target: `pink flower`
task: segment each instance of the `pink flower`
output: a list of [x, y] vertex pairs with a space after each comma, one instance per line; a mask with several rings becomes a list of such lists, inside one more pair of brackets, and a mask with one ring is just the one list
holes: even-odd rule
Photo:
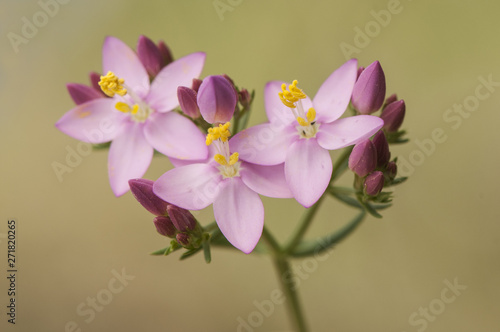
[[193, 163], [186, 161], [172, 161], [177, 167], [165, 173], [154, 183], [153, 190], [158, 197], [182, 208], [190, 210], [199, 210], [213, 204], [214, 216], [221, 231], [231, 244], [245, 253], [250, 253], [259, 241], [262, 232], [264, 220], [264, 209], [259, 194], [271, 197], [291, 199], [292, 195], [286, 183], [284, 175], [283, 165], [265, 166], [255, 165], [239, 160], [237, 151], [230, 151], [229, 133], [229, 123], [210, 128], [206, 143], [210, 146], [210, 157], [203, 162]]
[[310, 207], [319, 199], [326, 189], [331, 178], [332, 162], [328, 150], [335, 150], [355, 144], [371, 136], [383, 126], [383, 121], [376, 116], [362, 115], [340, 119], [349, 103], [357, 74], [357, 60], [353, 59], [348, 61], [330, 75], [322, 85], [312, 101], [297, 87], [297, 80], [286, 89], [286, 83], [274, 81], [267, 84], [265, 90], [265, 105], [269, 122], [249, 128], [237, 134], [231, 141], [231, 149], [239, 152], [242, 160], [262, 165], [276, 165], [285, 162], [285, 177], [295, 199], [305, 207]]
[[108, 159], [108, 172], [111, 188], [117, 197], [129, 191], [128, 179], [143, 177], [152, 159], [154, 149], [170, 157], [181, 159], [205, 159], [208, 153], [206, 146], [197, 143], [204, 142], [204, 136], [190, 120], [171, 110], [178, 106], [177, 86], [191, 84], [192, 79], [200, 76], [205, 60], [205, 53], [192, 53], [169, 64], [161, 70], [150, 84], [148, 73], [136, 53], [120, 40], [113, 37], [106, 37], [103, 47], [103, 73], [107, 73], [99, 83], [102, 89], [110, 98], [96, 98], [83, 103], [69, 111], [56, 123], [56, 127], [67, 135], [82, 141], [92, 143], [101, 143], [112, 141]]

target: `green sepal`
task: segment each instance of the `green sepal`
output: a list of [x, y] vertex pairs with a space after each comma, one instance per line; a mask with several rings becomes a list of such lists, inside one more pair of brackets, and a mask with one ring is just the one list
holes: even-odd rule
[[404, 182], [409, 178], [407, 177], [400, 177], [398, 178], [397, 178], [391, 181], [392, 182], [388, 185], [391, 186], [392, 186], [400, 184]]
[[211, 258], [210, 239], [211, 237], [209, 233], [204, 233], [203, 236], [203, 240], [202, 245], [204, 252], [204, 257], [207, 264], [211, 262]]
[[372, 207], [372, 205], [370, 203], [366, 202], [361, 202], [361, 203], [365, 209], [366, 213], [367, 212], [374, 217], [378, 218], [382, 218], [382, 215], [378, 213], [376, 209]]
[[107, 143], [93, 144], [92, 145], [92, 149], [95, 150], [100, 150], [109, 149], [109, 148], [111, 144], [111, 142], [105, 142]]
[[406, 134], [406, 130], [402, 130], [392, 133], [387, 133], [386, 131], [386, 137], [389, 144], [403, 144], [409, 142], [409, 139], [404, 138], [402, 137]]

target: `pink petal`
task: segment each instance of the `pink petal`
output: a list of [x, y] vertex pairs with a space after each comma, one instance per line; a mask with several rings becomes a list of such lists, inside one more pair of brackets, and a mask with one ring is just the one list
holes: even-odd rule
[[162, 199], [168, 202], [188, 210], [200, 210], [212, 204], [219, 191], [219, 184], [222, 178], [218, 169], [210, 164], [194, 164], [172, 169], [161, 176], [155, 183], [153, 187], [153, 192]]
[[240, 159], [253, 163], [264, 165], [276, 165], [284, 162], [288, 146], [299, 137], [296, 129], [290, 125], [286, 126], [276, 123], [267, 123], [265, 124], [257, 125], [244, 130], [240, 132], [230, 139], [229, 143], [231, 152], [238, 152]]
[[147, 170], [151, 162], [153, 155], [153, 149], [143, 135], [143, 124], [129, 122], [124, 129], [121, 135], [114, 139], [110, 147], [108, 159], [108, 174], [112, 190], [116, 196], [121, 196], [129, 190], [129, 180], [142, 177]]
[[116, 76], [125, 80], [125, 85], [140, 97], [145, 97], [150, 89], [149, 77], [144, 67], [135, 52], [118, 38], [107, 36], [104, 42], [102, 53], [103, 53], [103, 75], [107, 75], [108, 71], [112, 71]]
[[94, 144], [107, 142], [113, 140], [120, 132], [127, 117], [123, 114], [115, 110], [114, 106], [116, 101], [110, 98], [98, 98], [79, 105], [69, 111], [56, 123], [56, 127], [64, 133], [78, 140]]
[[378, 131], [384, 124], [383, 120], [376, 116], [364, 115], [352, 116], [354, 117], [343, 118], [330, 123], [321, 125], [317, 134], [316, 137], [320, 146], [325, 149], [332, 150], [339, 149], [351, 145], [356, 144], [361, 141], [370, 137]]
[[331, 122], [339, 118], [344, 112], [349, 104], [350, 99], [357, 75], [357, 59], [351, 59], [345, 63], [331, 74], [324, 82], [319, 89], [313, 101], [314, 106], [317, 113], [317, 118], [320, 122], [327, 123]]
[[176, 167], [180, 167], [198, 163], [205, 163], [214, 162], [214, 157], [218, 152], [213, 144], [209, 146], [208, 147], [208, 157], [203, 159], [197, 160], [178, 159], [170, 157], [168, 158], [173, 166]]
[[251, 189], [261, 195], [276, 198], [292, 198], [293, 196], [286, 181], [284, 171], [284, 164], [282, 164], [271, 166], [264, 166], [243, 162], [241, 165], [240, 173], [242, 181]]
[[306, 207], [310, 207], [322, 196], [328, 185], [331, 177], [332, 167], [332, 162], [328, 151], [319, 146], [315, 139], [300, 139], [291, 146], [288, 151], [285, 163], [285, 173], [286, 179], [295, 198], [299, 203]]
[[173, 109], [179, 105], [177, 94], [177, 88], [180, 86], [191, 86], [193, 78], [198, 78], [203, 68], [206, 56], [205, 53], [200, 52], [187, 55], [171, 63], [162, 69], [152, 83], [150, 92], [147, 98], [147, 102], [158, 112], [167, 112]]
[[257, 193], [248, 188], [241, 179], [236, 177], [225, 179], [222, 183], [219, 193], [213, 204], [215, 218], [221, 231], [229, 242], [238, 249], [247, 254], [251, 252], [259, 241], [262, 233], [264, 221], [264, 208], [261, 200]]
[[205, 141], [205, 137], [192, 121], [174, 112], [167, 113], [153, 113], [146, 122], [144, 134], [149, 143], [158, 151], [170, 157], [178, 159], [182, 159], [201, 160], [206, 158], [208, 154], [207, 147]]

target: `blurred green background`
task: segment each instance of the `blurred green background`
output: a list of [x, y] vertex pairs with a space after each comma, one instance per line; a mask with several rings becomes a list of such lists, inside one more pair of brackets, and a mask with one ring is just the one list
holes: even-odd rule
[[[72, 323], [83, 331], [238, 331], [239, 318], [246, 321], [257, 309], [255, 303], [270, 299], [271, 292], [279, 286], [269, 257], [224, 250], [214, 250], [212, 264], [205, 264], [201, 255], [180, 263], [177, 253], [170, 257], [151, 257], [149, 252], [167, 246], [167, 241], [155, 232], [151, 215], [137, 204], [130, 193], [115, 199], [107, 182], [107, 151], [94, 151], [60, 181], [52, 169], [52, 162], [65, 163], [67, 148], [76, 149], [78, 142], [55, 129], [54, 123], [74, 105], [65, 88], [67, 82], [87, 83], [88, 71], [101, 71], [101, 45], [106, 35], [116, 36], [134, 48], [139, 34], [166, 41], [176, 58], [199, 50], [208, 53], [202, 76], [226, 73], [240, 86], [257, 89], [251, 125], [265, 121], [262, 93], [266, 81], [298, 79], [306, 92], [313, 94], [329, 74], [347, 59], [340, 46], [348, 44], [358, 48], [353, 55], [365, 66], [378, 59], [386, 72], [388, 94], [396, 92], [408, 104], [405, 125], [412, 142], [392, 148], [393, 156], [399, 155], [411, 180], [396, 189], [394, 207], [384, 212], [382, 221], [369, 217], [349, 239], [337, 246], [330, 255], [302, 278], [299, 291], [311, 331], [407, 331], [500, 331], [499, 251], [500, 247], [498, 154], [499, 86], [492, 87], [489, 96], [459, 117], [461, 123], [446, 121], [447, 109], [473, 101], [481, 77], [500, 82], [499, 3], [488, 1], [458, 1], [402, 0], [398, 6], [395, 1], [248, 1], [236, 0], [204, 1], [130, 1], [66, 0], [38, 31], [15, 50], [8, 38], [10, 32], [22, 36], [23, 19], [30, 21], [43, 9], [36, 0], [1, 0], [0, 7], [1, 44], [0, 49], [0, 144], [2, 152], [0, 198], [0, 325], [2, 331], [71, 331]], [[16, 325], [7, 324], [6, 235], [8, 217], [18, 221], [18, 313]], [[292, 200], [264, 199], [267, 226], [283, 240], [291, 233], [303, 208]], [[317, 236], [341, 227], [354, 212], [329, 199], [307, 237]], [[291, 331], [284, 305], [278, 305], [255, 331]], [[109, 299], [105, 297], [114, 271], [123, 272], [135, 278]], [[145, 177], [155, 180], [171, 166], [166, 158], [156, 157]], [[77, 314], [77, 308], [89, 310], [86, 300], [98, 296], [110, 303], [91, 314]], [[453, 301], [441, 302], [442, 292], [450, 298], [454, 293], [444, 290], [455, 280], [468, 288], [458, 291]], [[376, 12], [398, 10], [382, 23], [375, 21]], [[372, 29], [364, 45], [355, 39], [358, 30]], [[211, 208], [196, 215], [203, 224], [212, 221]], [[434, 129], [442, 130], [447, 138], [430, 144]], [[229, 5], [222, 14], [214, 5]], [[342, 181], [349, 184], [351, 174]]]

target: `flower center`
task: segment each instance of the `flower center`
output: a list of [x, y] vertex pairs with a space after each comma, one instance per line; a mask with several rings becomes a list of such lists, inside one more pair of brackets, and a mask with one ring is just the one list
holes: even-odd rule
[[[116, 93], [125, 101], [120, 101], [115, 104], [115, 108], [119, 111], [125, 113], [130, 113], [130, 116], [133, 121], [142, 123], [146, 121], [150, 114], [154, 112], [154, 110], [138, 96], [133, 91], [133, 90], [127, 87], [124, 79], [117, 77], [113, 72], [109, 71], [106, 76], [101, 76], [100, 82], [98, 83], [104, 93], [110, 97], [114, 97]], [[124, 98], [127, 94], [128, 98]], [[129, 105], [132, 104], [132, 107]]]
[[206, 139], [206, 144], [209, 145], [213, 144], [216, 149], [218, 153], [214, 157], [215, 161], [219, 164], [218, 168], [223, 178], [230, 178], [241, 175], [239, 173], [241, 162], [238, 161], [240, 155], [236, 152], [230, 155], [229, 145], [228, 140], [231, 135], [230, 131], [228, 129], [230, 125], [230, 122], [228, 122], [223, 125], [215, 126], [213, 128], [209, 128], [208, 133]]
[[297, 87], [298, 81], [294, 80], [291, 85], [288, 86], [288, 91], [285, 83], [281, 85], [282, 90], [279, 94], [280, 99], [284, 105], [290, 108], [299, 125], [296, 128], [301, 138], [306, 138], [306, 139], [315, 137], [320, 125], [315, 120], [316, 116], [316, 112], [314, 108], [310, 108], [306, 113], [301, 100], [306, 98], [306, 94], [301, 89]]

